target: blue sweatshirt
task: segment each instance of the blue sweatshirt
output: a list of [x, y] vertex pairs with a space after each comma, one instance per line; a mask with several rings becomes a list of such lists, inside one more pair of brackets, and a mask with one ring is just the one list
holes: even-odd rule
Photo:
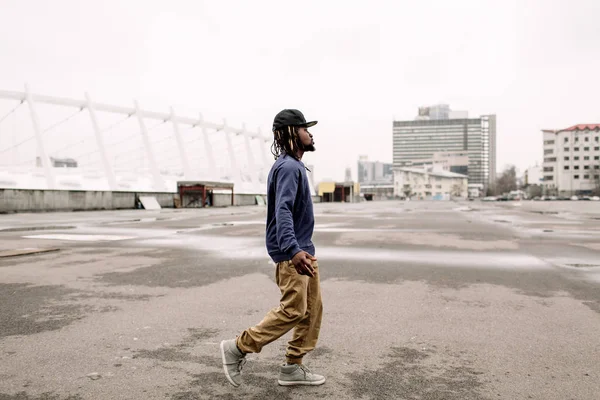
[[283, 153], [275, 162], [270, 171], [267, 184], [267, 213], [266, 244], [268, 252], [274, 262], [291, 260], [295, 254], [303, 250], [314, 256], [315, 250], [312, 240], [314, 225], [313, 207], [309, 184], [304, 163]]

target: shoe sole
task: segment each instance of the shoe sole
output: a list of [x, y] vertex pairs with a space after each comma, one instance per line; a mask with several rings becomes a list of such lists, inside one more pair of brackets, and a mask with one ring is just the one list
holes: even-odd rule
[[300, 386], [298, 385], [316, 386], [321, 385], [325, 383], [326, 379], [321, 379], [323, 380], [313, 381], [286, 381], [278, 380], [278, 384], [282, 386]]
[[222, 357], [223, 369], [226, 377], [230, 384], [234, 386], [235, 387], [239, 387], [240, 385], [235, 383], [230, 376], [227, 368], [226, 361], [224, 345], [225, 341], [221, 341], [220, 345], [220, 349]]

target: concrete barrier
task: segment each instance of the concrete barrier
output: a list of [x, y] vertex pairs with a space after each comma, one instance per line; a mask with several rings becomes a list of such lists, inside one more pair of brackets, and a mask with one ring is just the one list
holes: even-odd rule
[[176, 195], [175, 193], [137, 193], [138, 196], [152, 196], [156, 197], [157, 201], [163, 209], [164, 208], [174, 208], [174, 199]]
[[[234, 206], [242, 206], [257, 205], [256, 194], [234, 194]], [[231, 206], [231, 194], [223, 193], [213, 193], [213, 206], [220, 207], [227, 206]], [[266, 200], [266, 196], [260, 195], [262, 197]]]
[[[136, 208], [136, 192], [85, 191], [53, 190], [32, 190], [10, 189], [0, 189], [0, 213], [19, 212], [71, 211], [129, 209]], [[146, 196], [155, 196], [162, 208], [172, 208], [174, 204], [174, 193], [142, 193]]]

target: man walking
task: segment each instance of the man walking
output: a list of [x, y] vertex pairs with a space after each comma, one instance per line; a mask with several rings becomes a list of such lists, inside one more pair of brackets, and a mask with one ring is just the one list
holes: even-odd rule
[[267, 185], [268, 204], [266, 230], [266, 244], [269, 255], [276, 264], [275, 277], [281, 293], [280, 305], [269, 311], [262, 321], [241, 333], [236, 339], [222, 341], [220, 345], [224, 372], [229, 382], [237, 388], [242, 382], [241, 373], [247, 353], [259, 353], [264, 346], [276, 340], [294, 328], [293, 336], [287, 347], [285, 364], [281, 366], [278, 383], [282, 385], [322, 385], [325, 381], [325, 377], [310, 372], [302, 362], [304, 356], [315, 348], [319, 336], [322, 314], [319, 271], [312, 238], [314, 219], [312, 200], [305, 167], [301, 160], [306, 151], [315, 151], [313, 135], [307, 130], [318, 122], [307, 122], [300, 111], [286, 108], [275, 116], [273, 127], [274, 141], [271, 150], [276, 160], [269, 173]]

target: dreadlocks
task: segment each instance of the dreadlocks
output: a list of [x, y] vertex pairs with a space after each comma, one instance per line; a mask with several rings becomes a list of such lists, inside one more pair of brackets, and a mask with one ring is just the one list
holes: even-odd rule
[[271, 146], [271, 152], [276, 160], [283, 152], [299, 161], [297, 153], [303, 146], [300, 140], [297, 127], [293, 126], [288, 126], [274, 130], [274, 140]]

